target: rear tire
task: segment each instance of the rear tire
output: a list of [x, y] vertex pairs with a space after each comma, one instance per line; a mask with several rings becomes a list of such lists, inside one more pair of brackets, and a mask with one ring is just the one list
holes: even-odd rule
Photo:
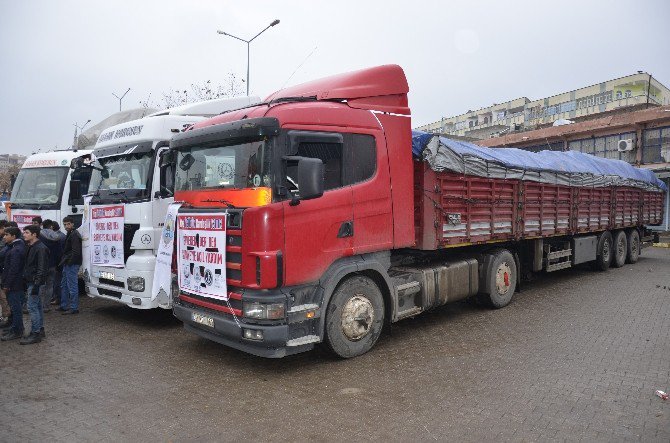
[[613, 254], [612, 267], [616, 268], [620, 268], [625, 264], [628, 250], [628, 243], [626, 234], [624, 230], [619, 230], [614, 234], [613, 239]]
[[492, 252], [483, 258], [482, 275], [480, 279], [480, 291], [477, 297], [478, 303], [495, 308], [501, 308], [509, 304], [515, 291], [517, 283], [517, 269], [516, 262], [513, 255], [507, 250], [501, 249]]
[[612, 259], [613, 245], [613, 241], [611, 233], [609, 231], [605, 231], [599, 236], [598, 240], [596, 253], [597, 255], [596, 260], [594, 263], [594, 268], [599, 271], [606, 271], [609, 269]]
[[626, 262], [631, 264], [635, 263], [639, 260], [640, 250], [640, 238], [639, 233], [637, 229], [632, 229], [628, 232], [627, 239], [627, 255]]
[[330, 300], [326, 314], [326, 341], [333, 352], [343, 358], [350, 358], [364, 354], [374, 346], [380, 335], [384, 324], [384, 300], [380, 290], [373, 280], [367, 277], [356, 275], [346, 279], [340, 283]]

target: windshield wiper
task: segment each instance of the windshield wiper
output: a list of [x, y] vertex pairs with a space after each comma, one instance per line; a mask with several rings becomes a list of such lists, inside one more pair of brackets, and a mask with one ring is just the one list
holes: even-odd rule
[[205, 200], [201, 200], [201, 202], [206, 202], [221, 203], [225, 204], [228, 208], [237, 208], [232, 203], [226, 200], [220, 199], [216, 200], [209, 199]]

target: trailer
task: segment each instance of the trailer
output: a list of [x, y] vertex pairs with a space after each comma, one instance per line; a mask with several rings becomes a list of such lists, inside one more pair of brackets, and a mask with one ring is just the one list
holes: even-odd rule
[[174, 241], [172, 298], [174, 315], [197, 335], [258, 356], [279, 357], [306, 351], [323, 342], [343, 359], [360, 355], [373, 348], [384, 326], [469, 296], [497, 309], [509, 304], [522, 278], [531, 273], [551, 272], [590, 262], [599, 271], [637, 261], [646, 235], [645, 226], [662, 222], [665, 185], [649, 173], [624, 163], [573, 153], [530, 153], [506, 149], [488, 149], [411, 131], [407, 81], [400, 66], [389, 65], [343, 74], [284, 89], [269, 96], [264, 102], [198, 123], [172, 139], [165, 163], [175, 165], [175, 200], [183, 202], [174, 221], [175, 231], [164, 231], [164, 241]]

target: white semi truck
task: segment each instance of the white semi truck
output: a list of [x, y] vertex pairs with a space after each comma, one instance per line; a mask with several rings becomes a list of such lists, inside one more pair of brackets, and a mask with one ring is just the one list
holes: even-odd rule
[[[31, 223], [33, 218], [39, 216], [44, 220], [49, 219], [57, 221], [62, 225], [62, 220], [66, 215], [74, 218], [76, 227], [81, 224], [83, 211], [83, 200], [80, 194], [87, 189], [91, 176], [91, 169], [75, 169], [75, 164], [79, 164], [90, 160], [92, 150], [63, 150], [34, 154], [27, 159], [18, 174], [14, 183], [10, 201], [8, 219], [17, 222], [20, 229]], [[80, 188], [78, 192], [71, 193], [71, 181]]]
[[152, 299], [151, 295], [158, 243], [168, 207], [174, 200], [174, 165], [161, 168], [161, 158], [168, 149], [171, 137], [197, 122], [226, 111], [241, 108], [260, 101], [259, 97], [240, 97], [195, 103], [155, 113], [143, 118], [111, 127], [101, 133], [93, 152], [94, 163], [84, 168], [93, 169], [87, 197], [90, 201], [90, 236], [84, 243], [84, 249], [90, 255], [84, 259], [83, 275], [88, 295], [122, 303], [138, 309], [171, 308], [170, 297]]

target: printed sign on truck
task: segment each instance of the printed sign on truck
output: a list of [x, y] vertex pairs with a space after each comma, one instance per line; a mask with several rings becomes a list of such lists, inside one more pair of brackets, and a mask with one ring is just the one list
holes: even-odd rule
[[90, 232], [91, 244], [90, 254], [91, 258], [91, 264], [122, 268], [124, 265], [124, 205], [113, 205], [111, 206], [103, 206], [91, 208]]
[[179, 286], [182, 291], [201, 296], [223, 300], [228, 300], [226, 277], [226, 213], [209, 213], [205, 214], [181, 214], [177, 215], [178, 249], [178, 266]]

